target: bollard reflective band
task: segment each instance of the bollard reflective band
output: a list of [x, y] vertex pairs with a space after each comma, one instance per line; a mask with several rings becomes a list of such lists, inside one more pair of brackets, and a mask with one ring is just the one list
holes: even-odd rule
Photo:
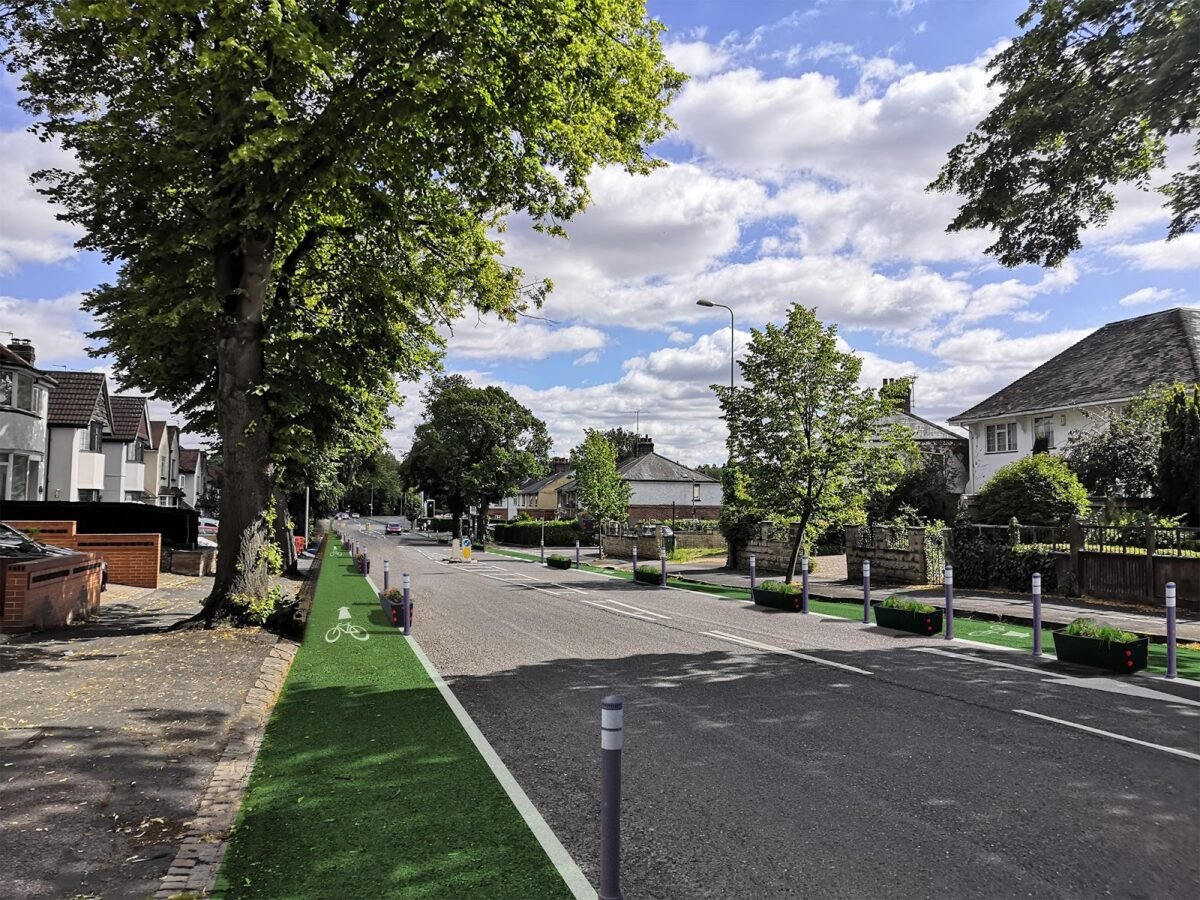
[[407, 574], [402, 574], [402, 583], [404, 588], [408, 589], [410, 585], [410, 576]]
[[944, 583], [947, 585], [953, 585], [953, 570], [951, 566], [946, 566], [944, 572]]
[[623, 743], [623, 702], [617, 697], [607, 697], [602, 702], [601, 729], [601, 744], [602, 750], [621, 750]]
[[[809, 558], [805, 556], [801, 560], [801, 568], [802, 572], [808, 572], [809, 568]], [[867, 570], [869, 571], [869, 565]]]
[[1040, 573], [1033, 573], [1032, 578], [1032, 587], [1034, 591], [1040, 593], [1041, 587], [1041, 577]]
[[1174, 582], [1170, 582], [1166, 584], [1165, 593], [1165, 607], [1172, 608], [1176, 607], [1176, 586]]
[[862, 567], [863, 575], [867, 577], [870, 573], [870, 560], [865, 560]]

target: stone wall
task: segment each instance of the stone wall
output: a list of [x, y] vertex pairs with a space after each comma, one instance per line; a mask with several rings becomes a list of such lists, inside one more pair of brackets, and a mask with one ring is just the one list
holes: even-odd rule
[[675, 531], [676, 547], [682, 549], [703, 549], [726, 548], [726, 541], [720, 532], [683, 532]]
[[[632, 559], [632, 553], [635, 539], [631, 537], [622, 537], [604, 536], [601, 538], [603, 550], [606, 556], [628, 560]], [[639, 562], [657, 562], [660, 557], [660, 541], [656, 536], [636, 538], [637, 553]]]
[[868, 537], [865, 529], [848, 525], [845, 530], [846, 557], [848, 578], [852, 581], [862, 581], [863, 560], [870, 560], [872, 582], [883, 584], [929, 584], [926, 558], [925, 529], [921, 527], [908, 527], [902, 540], [896, 541], [894, 528], [872, 528]]

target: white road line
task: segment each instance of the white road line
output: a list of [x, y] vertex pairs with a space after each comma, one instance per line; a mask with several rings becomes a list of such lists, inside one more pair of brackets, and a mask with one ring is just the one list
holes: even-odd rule
[[927, 647], [914, 647], [911, 651], [941, 656], [962, 661], [974, 662], [992, 667], [1027, 672], [1062, 685], [1183, 705], [1200, 707], [1200, 701], [1185, 698], [1127, 681], [1128, 676], [1123, 676], [1119, 679], [1102, 677], [1080, 678], [1066, 674], [1028, 666], [1021, 666], [986, 658]]
[[406, 640], [454, 714], [563, 879], [576, 900], [597, 900], [598, 894], [584, 876], [578, 866], [525, 793], [496, 752], [423, 651], [416, 639], [410, 636]]
[[1013, 709], [1014, 713], [1062, 725], [1098, 735], [1133, 744], [1198, 761], [1200, 761], [1200, 754], [1165, 746], [1102, 730], [1078, 723], [1047, 716], [1023, 709]]
[[653, 623], [655, 620], [649, 617], [635, 613], [613, 608], [605, 603], [585, 599], [579, 602], [581, 602], [609, 612]]
[[718, 631], [707, 631], [702, 634], [740, 644], [757, 649], [764, 650], [851, 672], [867, 676], [874, 675], [871, 671], [805, 654]]
[[[622, 602], [614, 599], [607, 599], [605, 602], [621, 606], [655, 618], [666, 620], [670, 620], [671, 617], [648, 610], [628, 604]], [[579, 593], [585, 593], [581, 591]]]

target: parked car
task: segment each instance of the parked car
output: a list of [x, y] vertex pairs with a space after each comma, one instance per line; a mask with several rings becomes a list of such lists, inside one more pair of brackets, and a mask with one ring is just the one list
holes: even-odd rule
[[354, 518], [355, 519], [360, 518], [360, 517], [359, 513], [355, 512], [351, 512], [353, 513], [350, 513], [350, 518]]
[[[649, 524], [643, 524], [641, 527], [641, 535], [644, 537], [652, 537], [656, 536], [656, 530], [657, 526]], [[664, 537], [670, 537], [674, 536], [673, 529], [669, 526], [662, 526]]]
[[[0, 522], [0, 555], [11, 556], [25, 556], [40, 557], [80, 555], [78, 551], [41, 543], [33, 540], [23, 533]], [[106, 591], [108, 577], [107, 562], [101, 559], [102, 576], [101, 591]]]
[[385, 535], [400, 535], [403, 531], [401, 522], [397, 521], [389, 521], [385, 526]]

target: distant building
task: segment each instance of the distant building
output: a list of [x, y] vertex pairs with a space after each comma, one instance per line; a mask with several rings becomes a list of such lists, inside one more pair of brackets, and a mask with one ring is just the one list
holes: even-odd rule
[[101, 500], [112, 502], [146, 502], [144, 457], [147, 450], [152, 449], [151, 432], [146, 397], [114, 395], [109, 400], [112, 412], [113, 430], [104, 440], [105, 466], [105, 486]]
[[48, 435], [48, 394], [58, 384], [53, 377], [35, 367], [36, 356], [32, 343], [24, 340], [15, 340], [6, 347], [0, 345], [0, 500], [45, 500], [46, 451]]
[[101, 500], [105, 487], [106, 463], [104, 448], [105, 438], [113, 436], [113, 423], [106, 378], [102, 372], [68, 372], [55, 373], [55, 384], [48, 396], [47, 499], [65, 501], [96, 502]]
[[[896, 424], [904, 426], [910, 431], [919, 450], [925, 458], [934, 458], [942, 462], [945, 474], [947, 491], [954, 494], [962, 494], [966, 492], [969, 479], [969, 439], [964, 436], [918, 415], [912, 411], [912, 388], [900, 401], [900, 408], [895, 412], [879, 419], [875, 426], [877, 434]], [[884, 379], [884, 387], [888, 386], [892, 379]]]

